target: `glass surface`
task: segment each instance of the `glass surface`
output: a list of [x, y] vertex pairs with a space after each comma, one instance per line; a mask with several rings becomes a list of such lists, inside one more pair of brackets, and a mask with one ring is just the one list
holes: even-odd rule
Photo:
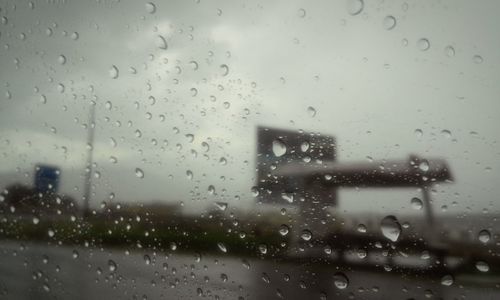
[[500, 170], [500, 67], [499, 2], [494, 0], [370, 1], [220, 1], [50, 0], [34, 1], [0, 0], [0, 298], [11, 299], [290, 299], [500, 299], [499, 219]]

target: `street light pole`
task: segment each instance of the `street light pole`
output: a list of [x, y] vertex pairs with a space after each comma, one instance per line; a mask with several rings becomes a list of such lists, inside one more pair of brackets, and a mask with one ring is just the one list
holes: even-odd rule
[[83, 217], [87, 217], [90, 213], [89, 208], [89, 204], [91, 195], [92, 171], [94, 143], [95, 121], [95, 103], [91, 103], [89, 110], [89, 117], [87, 137], [87, 146], [86, 144], [87, 152], [87, 160], [86, 164], [84, 180], [83, 201], [83, 207], [82, 211]]

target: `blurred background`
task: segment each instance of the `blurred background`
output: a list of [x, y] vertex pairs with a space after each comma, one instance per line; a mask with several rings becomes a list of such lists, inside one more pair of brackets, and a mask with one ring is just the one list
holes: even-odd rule
[[498, 232], [500, 165], [499, 131], [500, 59], [496, 1], [345, 1], [101, 1], [0, 1], [0, 253], [0, 295], [6, 299], [102, 298], [167, 299], [203, 297], [218, 299], [304, 299], [498, 299], [500, 292], [500, 269]]

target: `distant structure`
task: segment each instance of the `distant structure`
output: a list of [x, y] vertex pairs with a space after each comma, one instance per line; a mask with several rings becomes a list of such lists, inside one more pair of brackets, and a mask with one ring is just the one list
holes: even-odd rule
[[54, 166], [38, 164], [35, 168], [34, 184], [35, 190], [39, 193], [47, 194], [48, 193], [57, 193], [59, 185], [60, 175], [60, 169]]
[[[306, 229], [319, 233], [315, 236], [319, 239], [329, 234], [321, 222], [320, 212], [327, 206], [333, 207], [338, 205], [337, 196], [338, 189], [343, 187], [352, 188], [380, 188], [399, 187], [418, 188], [422, 191], [426, 221], [428, 229], [429, 240], [434, 240], [434, 221], [431, 204], [430, 193], [431, 186], [439, 182], [452, 181], [452, 175], [447, 164], [444, 159], [423, 159], [415, 155], [410, 155], [407, 160], [390, 160], [366, 162], [343, 163], [336, 160], [336, 139], [332, 136], [258, 126], [257, 131], [257, 148], [256, 159], [257, 169], [256, 186], [259, 192], [258, 202], [279, 205], [291, 205], [298, 208], [297, 225], [293, 229], [295, 237], [299, 235], [301, 230]], [[297, 244], [297, 240], [291, 242]]]

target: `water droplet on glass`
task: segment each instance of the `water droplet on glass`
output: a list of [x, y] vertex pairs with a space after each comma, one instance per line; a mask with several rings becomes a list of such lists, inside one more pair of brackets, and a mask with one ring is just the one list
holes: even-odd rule
[[226, 202], [215, 202], [215, 205], [219, 210], [224, 211], [227, 209], [228, 205]]
[[47, 232], [49, 237], [54, 237], [55, 233], [53, 229], [49, 228]]
[[316, 111], [314, 107], [310, 106], [307, 109], [307, 111], [310, 117], [315, 117], [316, 115]]
[[108, 265], [110, 272], [115, 272], [117, 269], [117, 264], [112, 260], [108, 260]]
[[450, 275], [446, 275], [441, 278], [441, 284], [445, 286], [451, 286], [453, 284], [454, 280], [452, 276]]
[[338, 272], [334, 274], [333, 278], [335, 287], [339, 289], [345, 289], [348, 287], [349, 283], [349, 281], [347, 277], [344, 273], [340, 272]]
[[262, 254], [267, 254], [267, 245], [263, 244], [260, 244], [258, 247], [259, 252]]
[[400, 235], [401, 231], [401, 226], [397, 220], [394, 216], [386, 216], [381, 222], [381, 229], [382, 233], [385, 237], [393, 242], [397, 241]]
[[294, 197], [293, 193], [282, 193], [280, 197], [289, 203], [293, 203], [294, 201]]
[[148, 256], [147, 254], [143, 256], [143, 258], [145, 262], [146, 265], [150, 265], [151, 263], [151, 257], [150, 259], [149, 254]]
[[446, 56], [451, 57], [455, 56], [455, 51], [454, 47], [453, 47], [449, 45], [450, 46], [446, 46], [444, 50]]
[[32, 222], [33, 220], [33, 224], [37, 225], [40, 221], [41, 220], [37, 217], [33, 217], [33, 218]]
[[430, 48], [430, 44], [429, 40], [425, 38], [422, 38], [417, 41], [417, 48], [422, 51], [425, 51], [429, 49]]
[[311, 231], [307, 230], [303, 230], [300, 237], [301, 237], [302, 240], [306, 241], [310, 241], [312, 239], [312, 235]]
[[309, 148], [310, 146], [309, 142], [305, 141], [303, 142], [302, 142], [300, 147], [302, 152], [306, 152]]
[[158, 35], [156, 39], [156, 46], [160, 49], [166, 50], [168, 47], [166, 39], [163, 36], [159, 35]]
[[276, 157], [280, 157], [284, 155], [285, 154], [287, 150], [286, 146], [281, 140], [277, 139], [274, 139], [272, 143], [272, 150], [274, 154]]
[[73, 32], [70, 37], [71, 37], [72, 40], [78, 40], [79, 36], [80, 35], [76, 32]]
[[149, 14], [154, 14], [156, 11], [156, 7], [154, 3], [150, 2], [146, 3], [145, 6], [146, 12], [151, 13]]
[[415, 129], [415, 130], [414, 132], [417, 137], [420, 138], [423, 136], [423, 131], [420, 129]]
[[227, 163], [227, 161], [225, 157], [221, 157], [219, 160], [219, 163], [222, 165], [226, 165]]
[[489, 270], [489, 266], [486, 262], [482, 261], [477, 261], [475, 265], [477, 269], [478, 270], [482, 272], [488, 272]]
[[478, 235], [478, 237], [479, 241], [485, 244], [491, 239], [491, 235], [489, 231], [487, 230], [481, 230]]
[[114, 65], [109, 69], [109, 76], [114, 79], [115, 79], [119, 77], [119, 72], [118, 68]]
[[143, 177], [144, 179], [144, 173], [142, 169], [138, 168], [135, 169], [135, 174], [137, 177], [142, 179]]
[[362, 0], [347, 0], [346, 4], [347, 6], [347, 10], [350, 15], [357, 15], [361, 13], [364, 7], [364, 1]]
[[415, 197], [411, 199], [411, 206], [413, 209], [418, 210], [422, 209], [423, 205], [423, 204], [422, 200], [416, 197]]
[[79, 252], [77, 250], [73, 250], [72, 254], [72, 258], [75, 259], [77, 259], [79, 256]]
[[395, 17], [388, 15], [390, 16], [386, 16], [383, 21], [383, 25], [384, 29], [389, 30], [393, 29], [396, 25], [396, 21]]
[[57, 61], [58, 59], [58, 63], [62, 65], [64, 65], [66, 62], [66, 57], [63, 55], [59, 55]]
[[367, 228], [366, 225], [362, 224], [359, 224], [357, 228], [357, 231], [361, 233], [365, 233], [367, 232]]
[[429, 164], [427, 160], [422, 160], [419, 164], [419, 166], [418, 166], [421, 171], [426, 172], [429, 170]]
[[302, 8], [301, 7], [298, 11], [298, 15], [300, 18], [304, 18], [306, 15], [306, 10]]
[[226, 64], [222, 64], [221, 66], [220, 64], [221, 73], [222, 71], [222, 76], [227, 76], [229, 72], [229, 68]]
[[481, 64], [483, 61], [483, 60], [482, 56], [478, 55], [474, 55], [473, 58], [473, 62], [477, 64]]
[[289, 227], [287, 225], [283, 224], [280, 227], [279, 231], [280, 235], [285, 236], [289, 233]]
[[186, 173], [186, 175], [188, 180], [192, 180], [193, 178], [193, 172], [191, 170], [187, 170]]
[[220, 251], [224, 252], [222, 253], [227, 253], [227, 249], [225, 245], [222, 243], [217, 243], [217, 245]]
[[448, 138], [448, 139], [452, 137], [451, 131], [449, 130], [443, 129], [441, 132], [441, 135], [442, 133], [443, 137]]

